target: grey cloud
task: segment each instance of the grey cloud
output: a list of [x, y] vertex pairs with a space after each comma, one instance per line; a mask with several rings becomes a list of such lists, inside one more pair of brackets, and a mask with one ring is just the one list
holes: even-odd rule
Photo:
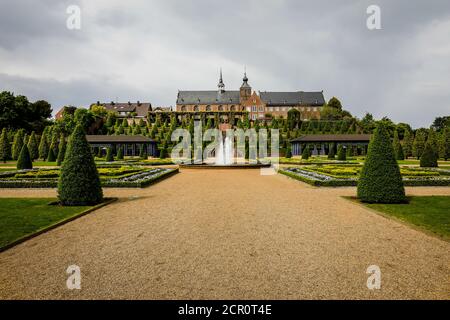
[[[449, 114], [450, 80], [445, 71], [450, 69], [450, 59], [438, 55], [433, 52], [446, 52], [450, 29], [450, 3], [445, 0], [424, 1], [388, 0], [368, 1], [277, 1], [273, 0], [228, 2], [220, 1], [132, 1], [127, 3], [114, 1], [40, 1], [31, 6], [24, 1], [10, 1], [0, 13], [0, 55], [15, 63], [21, 72], [10, 72], [0, 78], [0, 89], [13, 87], [43, 97], [48, 96], [53, 105], [76, 104], [88, 104], [99, 99], [108, 101], [118, 96], [122, 100], [149, 100], [156, 105], [174, 105], [177, 89], [215, 89], [219, 65], [223, 67], [227, 88], [237, 88], [241, 82], [243, 66], [247, 65], [250, 82], [255, 90], [324, 90], [325, 97], [338, 96], [352, 113], [361, 117], [367, 110], [379, 118], [386, 115], [396, 121], [410, 122], [415, 126], [428, 126], [436, 115]], [[31, 60], [39, 45], [48, 45], [47, 55], [39, 59], [53, 61], [44, 71], [51, 73], [45, 77], [31, 71], [25, 72], [10, 53], [19, 50], [18, 43], [27, 48]], [[81, 32], [70, 32], [65, 29], [65, 6], [74, 2], [81, 4], [83, 17]], [[370, 31], [366, 28], [366, 9], [371, 3], [381, 6], [382, 30]], [[62, 72], [71, 61], [80, 68], [71, 72]], [[442, 43], [426, 39], [442, 36]], [[64, 95], [54, 91], [52, 82]], [[21, 76], [25, 82], [14, 81]]]

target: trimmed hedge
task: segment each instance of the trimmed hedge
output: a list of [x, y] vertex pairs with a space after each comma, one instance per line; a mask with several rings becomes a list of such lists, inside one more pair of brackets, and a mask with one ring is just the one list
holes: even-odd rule
[[303, 151], [301, 156], [302, 160], [306, 160], [308, 159], [310, 155], [309, 146], [306, 146]]
[[438, 167], [437, 156], [436, 152], [433, 149], [432, 144], [428, 141], [427, 141], [423, 152], [420, 158], [420, 167]]
[[338, 147], [337, 156], [337, 160], [344, 161], [346, 161], [346, 153], [344, 148], [343, 145], [339, 145]]
[[279, 170], [278, 172], [289, 177], [306, 183], [315, 186], [335, 187], [346, 186], [355, 186], [357, 185], [357, 181], [353, 180], [333, 180], [323, 181], [311, 179], [306, 178], [306, 177], [295, 174], [295, 173], [284, 170]]
[[140, 181], [136, 182], [132, 181], [122, 181], [112, 182], [106, 181], [102, 182], [103, 187], [122, 187], [126, 188], [131, 187], [143, 188], [149, 186], [167, 178], [179, 172], [178, 168], [174, 169], [171, 169], [168, 171], [163, 172], [150, 178]]
[[407, 200], [402, 179], [397, 161], [395, 157], [393, 147], [387, 130], [384, 124], [380, 123], [375, 130], [369, 145], [366, 160], [360, 174], [358, 181], [357, 195], [360, 200], [364, 202], [375, 203], [399, 203], [406, 202]]
[[[291, 178], [304, 182], [313, 186], [322, 187], [334, 187], [353, 186], [357, 186], [357, 180], [332, 180], [324, 181], [311, 179], [294, 173], [286, 170], [279, 170], [278, 172]], [[404, 180], [403, 182], [405, 186], [450, 186], [450, 179], [433, 179], [421, 178], [423, 179], [418, 179]]]

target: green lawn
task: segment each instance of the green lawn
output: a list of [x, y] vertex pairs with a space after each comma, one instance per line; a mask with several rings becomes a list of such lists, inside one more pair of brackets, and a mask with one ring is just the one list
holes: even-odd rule
[[57, 200], [50, 198], [0, 198], [0, 248], [20, 238], [37, 232], [45, 228], [68, 218], [73, 217], [92, 207], [90, 206], [84, 206], [64, 207], [56, 205], [49, 205], [49, 203]]
[[409, 198], [410, 202], [407, 204], [363, 204], [366, 206], [414, 225], [439, 235], [450, 240], [450, 196], [414, 196]]

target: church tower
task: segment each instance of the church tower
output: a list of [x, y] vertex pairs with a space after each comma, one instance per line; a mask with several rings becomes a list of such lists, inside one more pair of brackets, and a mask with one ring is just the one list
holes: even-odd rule
[[244, 74], [243, 83], [240, 88], [240, 102], [247, 100], [251, 95], [251, 87], [248, 83], [248, 79], [246, 75], [246, 71], [244, 71]]
[[223, 83], [222, 74], [222, 69], [220, 69], [220, 76], [218, 85], [218, 89], [219, 93], [223, 93], [225, 90], [225, 84]]

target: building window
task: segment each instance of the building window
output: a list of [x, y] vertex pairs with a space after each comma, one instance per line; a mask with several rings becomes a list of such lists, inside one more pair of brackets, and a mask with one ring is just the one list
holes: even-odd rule
[[235, 107], [233, 104], [230, 108], [230, 111], [235, 111]]
[[264, 111], [263, 108], [263, 106], [260, 106], [259, 109], [260, 112]]
[[218, 109], [218, 111], [223, 111], [223, 107], [221, 106], [219, 106]]
[[256, 120], [256, 114], [252, 114], [252, 120]]
[[209, 104], [207, 107], [206, 105], [206, 111], [209, 111], [207, 112], [211, 111], [211, 108]]
[[181, 109], [181, 111], [185, 112], [186, 110], [186, 106], [182, 106]]
[[257, 111], [257, 107], [256, 106], [252, 106], [251, 108], [252, 112], [256, 112]]
[[194, 112], [198, 112], [199, 110], [198, 106], [194, 106]]

